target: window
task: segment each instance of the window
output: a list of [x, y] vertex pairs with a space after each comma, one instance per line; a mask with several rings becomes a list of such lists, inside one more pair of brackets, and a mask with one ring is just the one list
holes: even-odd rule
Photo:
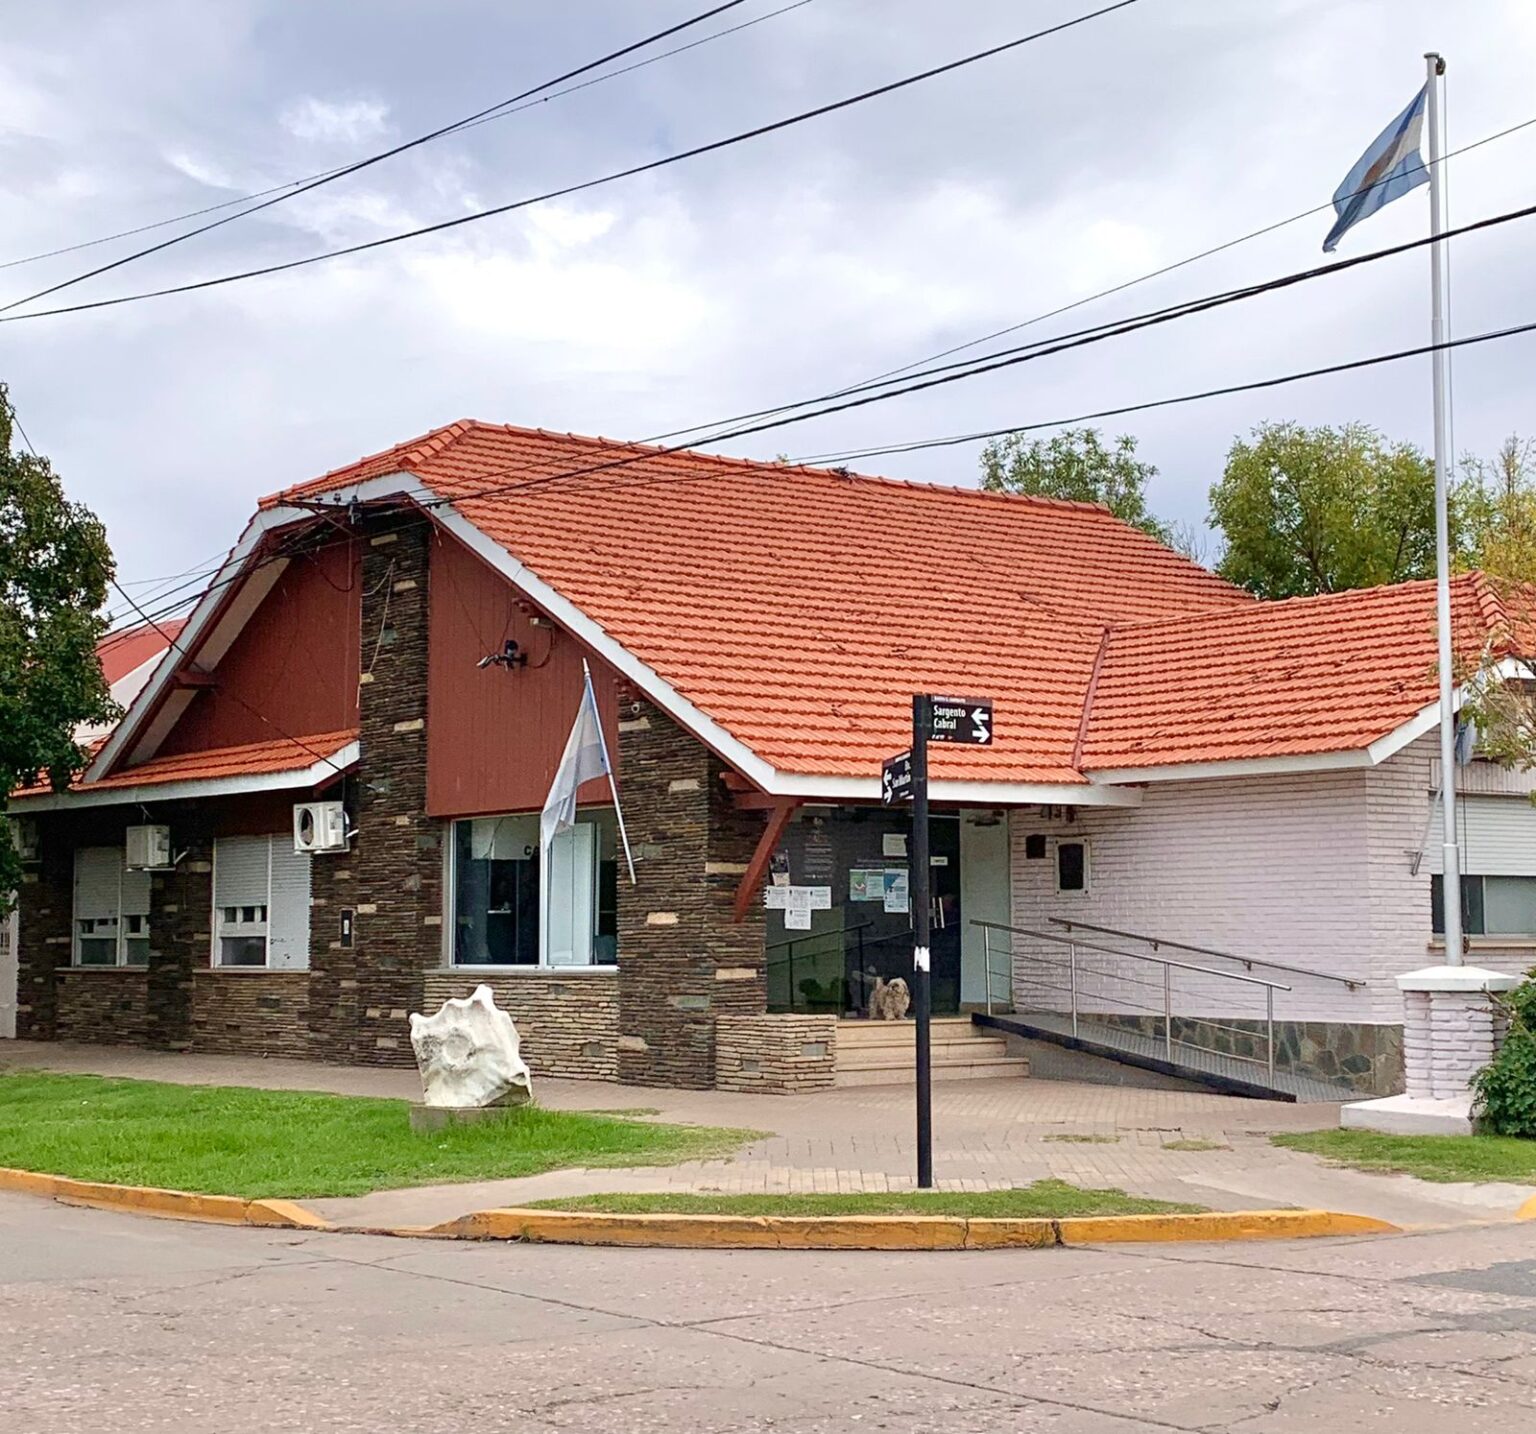
[[1089, 875], [1088, 843], [1080, 840], [1059, 840], [1056, 844], [1057, 874], [1057, 892], [1087, 892]]
[[1030, 860], [1044, 860], [1046, 856], [1046, 836], [1042, 833], [1032, 833], [1025, 836], [1025, 859]]
[[[1536, 937], [1536, 876], [1464, 875], [1461, 879], [1463, 932], [1467, 935]], [[1444, 892], [1442, 875], [1431, 877], [1432, 930], [1435, 935], [1444, 934]]]
[[[462, 820], [454, 824], [452, 873], [454, 922], [452, 960], [458, 966], [585, 966], [614, 964], [617, 959], [617, 901], [619, 838], [612, 810], [584, 811], [575, 825], [552, 842], [548, 878], [541, 872], [539, 817], [536, 813]], [[548, 920], [540, 920], [547, 899]]]
[[150, 872], [126, 869], [121, 847], [79, 848], [75, 854], [73, 963], [85, 967], [147, 966], [149, 955]]
[[294, 851], [290, 834], [266, 836], [238, 836], [217, 839], [214, 851], [214, 965], [223, 968], [307, 969], [309, 965], [309, 918], [312, 857]]

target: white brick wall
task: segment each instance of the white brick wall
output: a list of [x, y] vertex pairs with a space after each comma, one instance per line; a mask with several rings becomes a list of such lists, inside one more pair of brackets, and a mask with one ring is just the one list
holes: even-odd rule
[[[1278, 1020], [1399, 1023], [1403, 1009], [1392, 978], [1425, 962], [1430, 921], [1428, 875], [1410, 876], [1407, 853], [1420, 842], [1427, 805], [1428, 755], [1416, 749], [1377, 769], [1273, 778], [1152, 784], [1140, 809], [1077, 809], [1074, 822], [1041, 820], [1031, 808], [1014, 813], [1012, 851], [1014, 924], [1049, 931], [1048, 915], [1070, 916], [1367, 981], [1362, 991], [1257, 968], [1252, 974], [1294, 986], [1274, 997]], [[1263, 992], [1189, 973], [1175, 973], [1175, 1014], [1259, 1018], [1264, 1010]], [[1085, 895], [1056, 894], [1054, 851], [1042, 862], [1025, 858], [1025, 838], [1030, 832], [1089, 840], [1092, 889]], [[1121, 992], [1141, 1004], [1161, 1009], [1160, 968], [1110, 961], [1155, 984]], [[1061, 949], [1017, 938], [1020, 947], [1060, 955]], [[1169, 955], [1201, 965], [1203, 957]]]

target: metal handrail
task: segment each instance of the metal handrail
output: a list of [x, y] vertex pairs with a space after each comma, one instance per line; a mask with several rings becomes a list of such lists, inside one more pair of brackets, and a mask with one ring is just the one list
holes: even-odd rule
[[1088, 923], [1072, 918], [1048, 916], [1048, 921], [1069, 930], [1077, 929], [1144, 942], [1156, 949], [1162, 947], [1239, 962], [1250, 970], [1256, 965], [1297, 975], [1344, 984], [1351, 991], [1359, 989], [1365, 983], [1356, 979], [1267, 959], [1247, 956], [1180, 942], [1175, 940]]
[[1207, 974], [1215, 977], [1278, 990], [1291, 991], [1291, 986], [1222, 970], [1140, 953], [1128, 952], [1087, 941], [1072, 939], [1036, 930], [974, 920], [971, 924], [993, 930], [1004, 931], [1068, 946], [1098, 951], [1103, 953], [1157, 964], [1161, 966]]
[[[1157, 965], [1162, 968], [1164, 1056], [1171, 1062], [1173, 1055], [1172, 973], [1175, 969], [1194, 972], [1261, 988], [1265, 991], [1267, 1044], [1266, 1066], [1272, 1080], [1274, 1075], [1276, 1050], [1274, 1015], [1274, 993], [1278, 990], [1290, 991], [1293, 987], [1259, 978], [1173, 960], [1169, 958], [1124, 951], [1071, 937], [998, 923], [975, 920], [970, 924], [983, 930], [988, 967], [988, 1014], [991, 1014], [990, 937], [994, 930], [1068, 947], [1070, 1017], [1073, 1036], [1078, 1036], [1080, 1018], [1078, 949], [1082, 948], [1110, 955]], [[1205, 1049], [1191, 1042], [1179, 1042], [1195, 1049]]]

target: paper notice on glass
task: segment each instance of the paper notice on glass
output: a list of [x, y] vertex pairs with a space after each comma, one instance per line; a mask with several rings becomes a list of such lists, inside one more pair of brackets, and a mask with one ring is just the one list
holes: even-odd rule
[[809, 893], [809, 910], [830, 910], [832, 905], [830, 886], [812, 886], [804, 889]]
[[768, 910], [785, 910], [789, 908], [789, 897], [794, 888], [786, 886], [770, 886], [765, 889], [765, 905]]
[[888, 913], [906, 913], [910, 910], [908, 874], [906, 870], [896, 870], [888, 869], [884, 872], [883, 893], [884, 910]]
[[792, 908], [785, 911], [784, 925], [786, 930], [811, 930], [811, 913], [809, 909], [801, 910]]
[[905, 857], [907, 853], [907, 838], [905, 833], [883, 833], [882, 838], [882, 855], [889, 857]]

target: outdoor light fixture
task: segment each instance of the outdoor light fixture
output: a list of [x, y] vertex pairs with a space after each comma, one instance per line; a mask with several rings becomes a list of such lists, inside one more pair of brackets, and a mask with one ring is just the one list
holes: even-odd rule
[[519, 644], [515, 639], [506, 639], [501, 652], [488, 654], [477, 662], [478, 669], [484, 669], [495, 664], [511, 669], [526, 666], [528, 660], [527, 654], [521, 651]]

